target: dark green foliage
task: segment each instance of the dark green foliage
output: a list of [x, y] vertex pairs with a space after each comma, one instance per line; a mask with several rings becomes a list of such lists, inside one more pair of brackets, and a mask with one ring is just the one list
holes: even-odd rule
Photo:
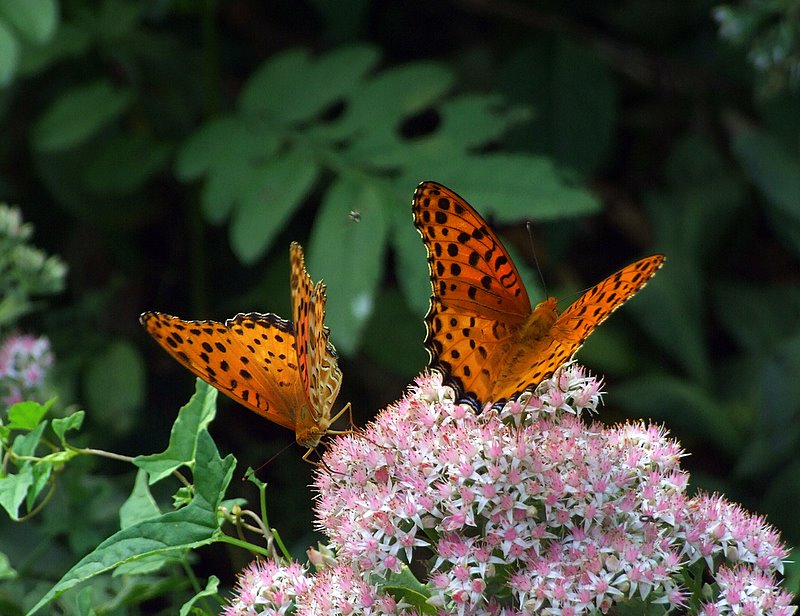
[[[23, 613], [60, 580], [52, 595], [83, 579], [88, 584], [57, 599], [64, 614], [175, 613], [207, 583], [186, 579], [187, 549], [218, 537], [211, 501], [187, 490], [176, 497], [185, 507], [171, 513], [165, 477], [183, 465], [221, 494], [232, 471], [205, 434], [210, 417], [201, 413], [168, 436], [178, 408], [188, 396], [193, 378], [141, 332], [137, 318], [143, 310], [161, 310], [192, 319], [224, 319], [238, 312], [262, 311], [289, 317], [288, 242], [295, 240], [306, 246], [310, 275], [328, 284], [328, 321], [345, 376], [339, 404], [352, 401], [357, 424], [367, 422], [378, 406], [394, 401], [425, 364], [423, 319], [430, 291], [424, 249], [411, 221], [410, 196], [420, 180], [442, 181], [469, 200], [503, 236], [536, 303], [544, 298], [524, 222], [533, 222], [532, 242], [549, 292], [565, 306], [583, 290], [641, 255], [663, 251], [667, 264], [643, 291], [594, 334], [578, 358], [608, 378], [607, 418], [648, 417], [665, 423], [686, 446], [695, 484], [724, 492], [781, 527], [790, 543], [800, 541], [800, 472], [800, 97], [797, 92], [797, 2], [693, 3], [645, 2], [563, 4], [517, 3], [141, 2], [137, 0], [0, 0], [0, 200], [18, 204], [37, 234], [0, 245], [0, 328], [49, 335], [56, 358], [53, 384], [60, 398], [42, 419], [40, 405], [15, 407], [3, 420], [2, 432], [19, 464], [6, 464], [0, 482], [0, 502], [7, 515], [0, 536], [0, 613]], [[272, 520], [298, 557], [312, 541], [308, 467], [292, 447], [258, 473], [268, 481]], [[220, 448], [257, 467], [294, 440], [292, 434], [222, 400], [213, 431]], [[113, 559], [99, 546], [177, 514], [202, 517], [197, 536], [176, 540], [160, 551], [137, 548]], [[222, 596], [250, 554], [200, 551], [202, 570], [218, 573]], [[151, 487], [127, 465], [74, 452], [88, 447], [142, 455], [167, 448], [164, 454], [135, 459], [150, 472]], [[212, 614], [217, 605], [203, 597], [193, 607]], [[88, 575], [123, 563], [116, 577]], [[35, 511], [53, 485], [58, 485], [43, 511]], [[203, 455], [215, 473], [192, 466]], [[9, 522], [34, 512], [25, 525]], [[204, 594], [215, 597], [215, 579]]]

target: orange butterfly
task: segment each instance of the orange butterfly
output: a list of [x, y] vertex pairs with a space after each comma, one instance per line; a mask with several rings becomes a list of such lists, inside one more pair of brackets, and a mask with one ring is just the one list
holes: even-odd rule
[[427, 330], [425, 344], [430, 356], [430, 366], [443, 373], [448, 384], [454, 387], [468, 403], [479, 409], [483, 402], [498, 403], [538, 384], [571, 358], [598, 325], [643, 287], [664, 262], [664, 255], [653, 255], [627, 266], [586, 292], [559, 316], [556, 298], [550, 297], [532, 309], [528, 295], [510, 256], [484, 220], [463, 198], [440, 184], [428, 181], [420, 184], [415, 192], [413, 203], [414, 222], [427, 249], [432, 293], [430, 308], [425, 319]]
[[144, 312], [139, 320], [150, 335], [179, 362], [195, 374], [239, 403], [269, 420], [295, 431], [297, 443], [308, 448], [304, 458], [315, 448], [325, 433], [338, 433], [329, 429], [330, 424], [350, 408], [349, 404], [331, 419], [331, 409], [341, 387], [342, 374], [337, 364], [337, 354], [329, 339], [329, 330], [324, 324], [326, 296], [326, 286], [321, 282], [314, 286], [305, 268], [303, 250], [299, 244], [292, 243], [290, 249], [291, 273], [291, 290], [294, 323], [271, 313], [239, 314], [223, 323], [212, 321], [188, 321], [158, 312]]

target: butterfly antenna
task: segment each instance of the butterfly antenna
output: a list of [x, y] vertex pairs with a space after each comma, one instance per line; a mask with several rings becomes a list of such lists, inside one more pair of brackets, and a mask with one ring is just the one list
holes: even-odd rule
[[546, 283], [540, 266], [538, 260], [533, 239], [533, 234], [532, 225], [531, 221], [526, 221], [526, 228], [529, 236], [529, 240], [533, 257], [534, 262], [541, 282], [543, 291], [545, 296], [549, 296]]
[[[290, 443], [285, 446], [279, 450], [265, 462], [260, 465], [260, 466], [253, 470], [253, 475], [259, 471], [273, 462], [277, 458], [294, 445], [294, 443]], [[243, 481], [245, 478], [243, 476]]]

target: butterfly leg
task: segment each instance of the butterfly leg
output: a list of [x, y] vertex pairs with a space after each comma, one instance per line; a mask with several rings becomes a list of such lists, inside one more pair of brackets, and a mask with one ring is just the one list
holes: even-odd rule
[[332, 424], [335, 422], [347, 412], [349, 415], [349, 428], [345, 430], [333, 430], [327, 429], [326, 434], [353, 434], [357, 429], [354, 423], [352, 412], [352, 407], [349, 401], [337, 414], [332, 417], [330, 423]]

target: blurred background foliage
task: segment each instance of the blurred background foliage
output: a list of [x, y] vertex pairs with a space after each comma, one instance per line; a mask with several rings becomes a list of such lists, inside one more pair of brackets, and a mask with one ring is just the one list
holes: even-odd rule
[[[83, 444], [135, 455], [163, 449], [176, 411], [193, 392], [192, 377], [151, 341], [138, 325], [138, 313], [151, 308], [195, 319], [224, 319], [242, 311], [289, 313], [288, 243], [296, 239], [306, 247], [310, 276], [328, 283], [328, 320], [346, 378], [339, 402], [352, 401], [359, 425], [396, 398], [427, 362], [422, 343], [429, 291], [424, 248], [411, 222], [410, 199], [419, 180], [434, 179], [458, 191], [489, 219], [514, 254], [534, 303], [543, 298], [533, 254], [550, 293], [567, 305], [582, 290], [641, 255], [663, 251], [668, 262], [645, 290], [597, 332], [578, 357], [609, 382], [604, 420], [646, 417], [665, 423], [692, 455], [686, 461], [697, 487], [724, 492], [780, 527], [791, 544], [800, 540], [800, 349], [800, 2], [682, 3], [660, 0], [577, 3], [456, 0], [445, 2], [190, 0], [0, 0], [0, 199], [19, 205], [36, 249], [55, 256], [45, 289], [20, 283], [16, 268], [2, 264], [0, 327], [49, 336], [55, 357], [53, 384], [63, 413], [77, 405], [87, 410]], [[130, 467], [84, 460], [68, 469], [51, 505], [24, 527], [4, 521], [0, 546], [18, 575], [0, 571], [0, 613], [14, 613], [118, 525], [117, 509], [133, 485]], [[299, 555], [312, 542], [308, 465], [299, 462], [299, 450], [282, 453], [259, 473], [268, 483], [272, 521]], [[232, 451], [243, 464], [258, 466], [292, 442], [294, 436], [225, 400], [213, 430], [223, 452]], [[229, 583], [245, 555], [209, 552], [203, 565]], [[94, 589], [116, 613], [126, 613], [117, 581], [99, 578]], [[177, 593], [179, 578], [161, 577], [159, 583]], [[149, 597], [139, 585], [126, 596]]]

